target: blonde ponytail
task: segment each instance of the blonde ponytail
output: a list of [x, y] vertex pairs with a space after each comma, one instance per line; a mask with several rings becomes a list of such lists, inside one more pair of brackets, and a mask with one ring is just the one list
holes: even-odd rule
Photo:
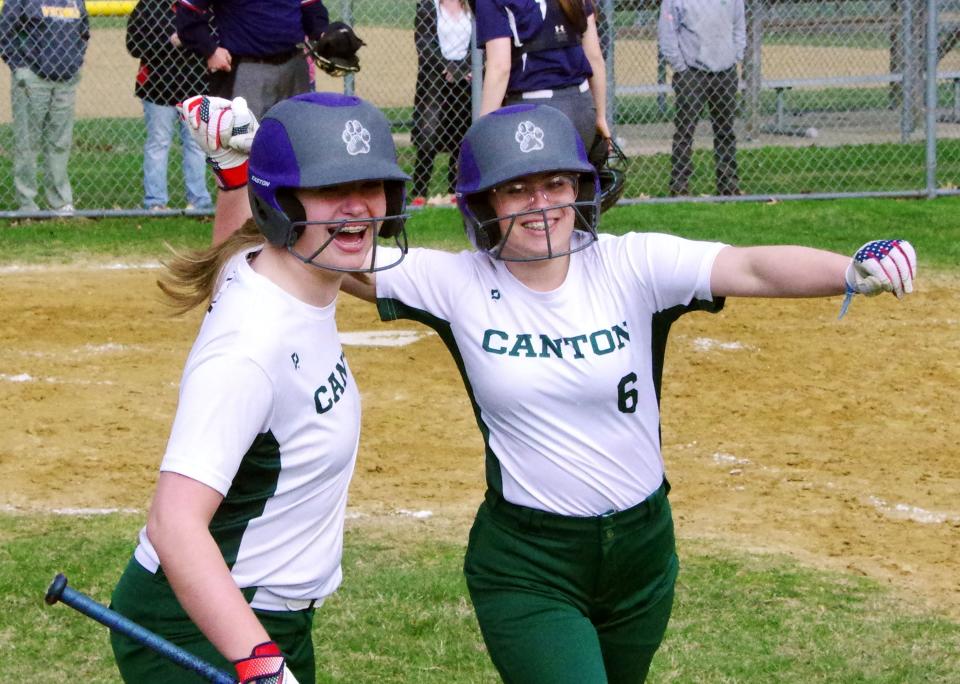
[[178, 252], [171, 247], [174, 258], [168, 262], [163, 262], [167, 272], [158, 278], [157, 285], [167, 297], [167, 303], [173, 308], [176, 315], [183, 314], [200, 305], [207, 306], [212, 298], [220, 273], [231, 257], [243, 250], [264, 243], [265, 238], [252, 220], [248, 220], [243, 226], [218, 245], [201, 250], [183, 253]]

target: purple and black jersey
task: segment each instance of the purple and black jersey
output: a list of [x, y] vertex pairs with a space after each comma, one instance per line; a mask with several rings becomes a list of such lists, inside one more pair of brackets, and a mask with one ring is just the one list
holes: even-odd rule
[[[184, 45], [207, 58], [221, 45], [235, 56], [262, 57], [292, 52], [305, 36], [318, 37], [329, 23], [328, 12], [321, 0], [178, 0], [177, 15], [177, 30]], [[212, 13], [215, 37], [208, 22]]]
[[[515, 52], [507, 88], [507, 94], [577, 86], [592, 75], [592, 69], [580, 44], [554, 49], [546, 49], [518, 54], [519, 49], [539, 38], [544, 29], [549, 30], [554, 23], [546, 20], [552, 13], [561, 11], [554, 0], [546, 0], [543, 11], [539, 0], [476, 0], [477, 42], [482, 48], [489, 40], [509, 36]], [[585, 10], [588, 16], [594, 13], [593, 0], [584, 0]]]

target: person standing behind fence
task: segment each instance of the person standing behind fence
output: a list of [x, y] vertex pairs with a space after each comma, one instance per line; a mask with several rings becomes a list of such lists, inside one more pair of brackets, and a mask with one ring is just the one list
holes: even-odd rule
[[477, 43], [485, 49], [485, 70], [480, 114], [487, 114], [504, 105], [524, 103], [548, 104], [562, 111], [570, 118], [588, 149], [592, 147], [596, 137], [611, 138], [606, 116], [606, 69], [597, 31], [594, 0], [476, 0]]
[[252, 113], [259, 118], [273, 105], [286, 98], [311, 91], [310, 80], [305, 52], [299, 45], [307, 37], [318, 39], [329, 25], [328, 11], [321, 0], [177, 0], [176, 28], [183, 44], [203, 57], [211, 74], [209, 94], [228, 99], [238, 96], [244, 97]]
[[146, 133], [143, 164], [144, 209], [166, 209], [169, 201], [167, 178], [169, 152], [175, 130], [179, 130], [182, 149], [182, 168], [188, 209], [209, 210], [214, 207], [206, 183], [206, 161], [204, 153], [194, 140], [185, 123], [180, 121], [176, 105], [198, 92], [206, 92], [208, 87], [205, 63], [197, 54], [184, 48], [176, 31], [174, 5], [170, 0], [140, 0], [129, 16], [126, 35], [126, 48], [130, 55], [140, 60], [136, 78], [135, 95], [142, 100]]
[[445, 198], [443, 203], [452, 205], [457, 172], [456, 155], [460, 142], [471, 122], [471, 66], [469, 58], [470, 42], [472, 31], [472, 15], [465, 0], [419, 0], [416, 8], [414, 37], [418, 58], [418, 69], [414, 103], [412, 141], [417, 150], [415, 163], [412, 206], [422, 206], [426, 202], [435, 159], [439, 152], [452, 152], [448, 166], [446, 191], [450, 199]]
[[746, 43], [744, 0], [663, 0], [658, 25], [659, 50], [673, 69], [673, 87], [675, 98], [675, 129], [672, 145], [672, 165], [669, 189], [671, 196], [689, 195], [689, 182], [693, 171], [692, 162], [693, 138], [700, 114], [706, 104], [709, 109], [714, 138], [717, 193], [726, 196], [741, 194], [736, 157], [736, 138], [734, 128], [738, 87], [737, 63], [742, 61]]
[[14, 184], [19, 211], [37, 212], [37, 160], [42, 147], [45, 197], [51, 210], [60, 215], [73, 214], [73, 194], [68, 175], [68, 164], [74, 128], [76, 90], [90, 35], [88, 14], [83, 0], [5, 0], [0, 16], [0, 54], [11, 70], [11, 101], [14, 141]]

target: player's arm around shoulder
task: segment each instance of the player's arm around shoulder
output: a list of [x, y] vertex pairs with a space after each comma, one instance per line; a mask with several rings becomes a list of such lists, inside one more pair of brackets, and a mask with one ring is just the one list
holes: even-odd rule
[[917, 271], [916, 254], [911, 244], [904, 240], [876, 240], [864, 244], [851, 258], [837, 253], [808, 247], [785, 245], [742, 247], [724, 247], [717, 256], [711, 274], [711, 288], [714, 296], [801, 297], [864, 294], [870, 296], [889, 291], [899, 298], [913, 291], [913, 284]]
[[373, 303], [376, 301], [376, 278], [375, 273], [361, 273], [351, 272], [341, 280], [340, 285], [341, 291], [368, 302]]

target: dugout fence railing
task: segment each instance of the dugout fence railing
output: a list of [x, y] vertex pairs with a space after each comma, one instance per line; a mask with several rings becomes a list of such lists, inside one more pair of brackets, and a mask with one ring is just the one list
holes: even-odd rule
[[[622, 203], [885, 196], [924, 197], [959, 194], [960, 170], [960, 0], [746, 0], [746, 45], [737, 94], [736, 134], [741, 196], [717, 197], [710, 124], [705, 111], [694, 135], [693, 171], [687, 196], [671, 197], [669, 190], [675, 97], [670, 69], [659, 53], [657, 37], [658, 0], [597, 0], [598, 25], [607, 60], [608, 110], [616, 138], [628, 156], [628, 180]], [[127, 16], [136, 2], [88, 0], [92, 32], [77, 92], [76, 116], [69, 168], [77, 216], [144, 215], [142, 162], [145, 133], [141, 103], [133, 94], [138, 62], [128, 54], [124, 42]], [[338, 80], [317, 71], [316, 89], [352, 92], [379, 105], [391, 121], [403, 166], [414, 174], [418, 147], [411, 138], [418, 64], [414, 25], [419, 0], [325, 0], [332, 17], [350, 22], [367, 45], [360, 50], [362, 69], [358, 75]], [[11, 70], [0, 69], [0, 74], [0, 219], [50, 216], [40, 199], [40, 211], [20, 212], [14, 188], [14, 135], [10, 100]], [[168, 164], [169, 210], [157, 213], [180, 214], [186, 212], [179, 141], [174, 139]], [[447, 207], [448, 151], [437, 153], [424, 199]], [[479, 96], [482, 52], [470, 51], [473, 107]], [[450, 86], [447, 67], [423, 82], [437, 96]]]

